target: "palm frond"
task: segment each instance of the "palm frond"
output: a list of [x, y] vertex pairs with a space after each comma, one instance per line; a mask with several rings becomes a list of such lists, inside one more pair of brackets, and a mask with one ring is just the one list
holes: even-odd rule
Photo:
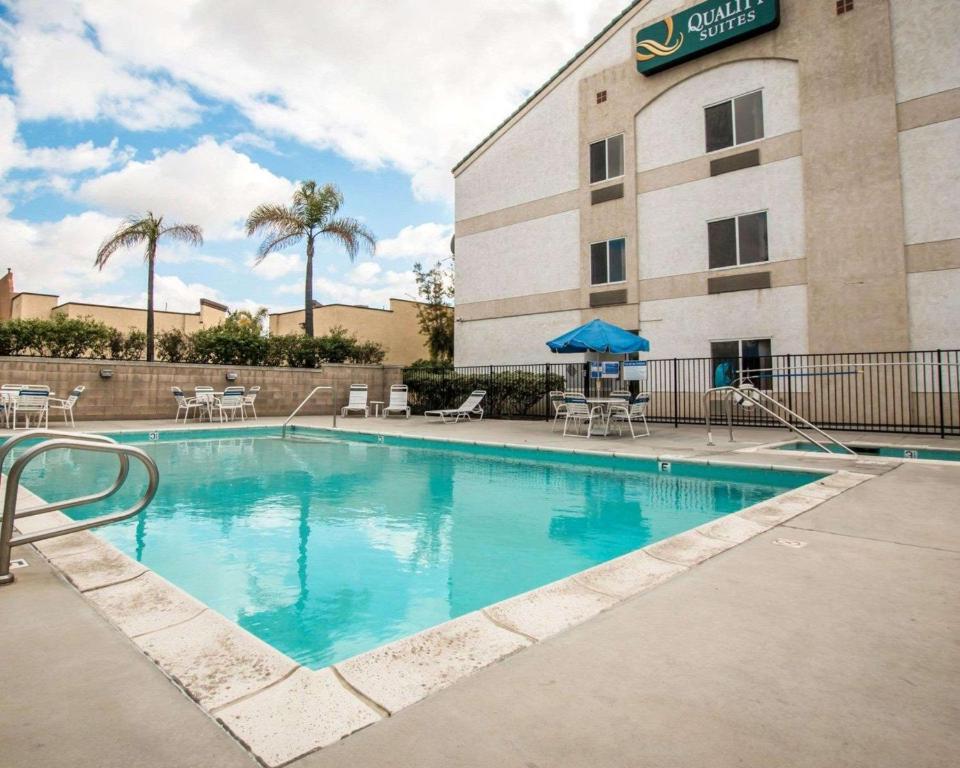
[[336, 240], [344, 247], [351, 261], [355, 260], [361, 250], [367, 251], [372, 255], [376, 248], [376, 237], [367, 227], [357, 220], [349, 217], [344, 217], [327, 221], [321, 232], [325, 237]]
[[259, 264], [268, 255], [273, 252], [281, 249], [301, 239], [305, 234], [301, 231], [285, 233], [275, 233], [265, 238], [258, 248], [255, 264]]
[[203, 236], [201, 227], [193, 224], [175, 224], [159, 228], [158, 237], [167, 235], [175, 239], [193, 246], [203, 246]]
[[260, 204], [251, 212], [246, 221], [246, 232], [249, 237], [259, 232], [267, 230], [268, 234], [290, 233], [303, 228], [303, 222], [296, 214], [294, 210], [285, 206], [277, 204]]
[[150, 240], [152, 227], [156, 222], [151, 213], [144, 218], [129, 218], [110, 236], [102, 243], [97, 252], [95, 260], [95, 266], [102, 270], [112, 255], [120, 250], [132, 248]]
[[322, 229], [326, 222], [336, 215], [343, 203], [343, 195], [335, 185], [328, 183], [320, 187], [313, 181], [302, 182], [295, 193], [293, 207], [299, 217], [311, 228]]

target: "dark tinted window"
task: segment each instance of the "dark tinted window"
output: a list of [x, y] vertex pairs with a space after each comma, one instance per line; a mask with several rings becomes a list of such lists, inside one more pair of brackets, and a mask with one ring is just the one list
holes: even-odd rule
[[609, 240], [609, 278], [608, 282], [617, 282], [625, 280], [625, 239]]
[[732, 266], [736, 264], [736, 219], [732, 218], [708, 223], [709, 255], [709, 268], [714, 268]]
[[600, 284], [608, 282], [607, 277], [607, 243], [596, 243], [591, 245], [591, 280], [592, 284]]
[[762, 93], [758, 91], [737, 98], [734, 103], [736, 131], [736, 143], [739, 144], [755, 140], [763, 137], [764, 133], [762, 102]]
[[606, 141], [601, 141], [590, 144], [590, 183], [604, 180], [606, 177]]
[[744, 264], [768, 261], [767, 227], [766, 212], [761, 212], [738, 217], [739, 235], [739, 263]]
[[608, 161], [607, 178], [614, 178], [623, 175], [623, 135], [618, 135], [607, 140], [607, 155]]
[[706, 151], [709, 152], [733, 145], [733, 123], [731, 102], [725, 102], [705, 109], [706, 139]]

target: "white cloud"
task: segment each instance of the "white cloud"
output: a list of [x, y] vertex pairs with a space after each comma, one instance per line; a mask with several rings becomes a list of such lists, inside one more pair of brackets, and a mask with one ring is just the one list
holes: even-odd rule
[[245, 263], [259, 276], [272, 280], [294, 273], [302, 272], [305, 268], [305, 261], [299, 254], [275, 252], [267, 256], [258, 264], [255, 257], [248, 258]]
[[[90, 140], [71, 147], [44, 147], [28, 148], [18, 133], [18, 122], [14, 103], [10, 96], [0, 96], [0, 175], [15, 169], [32, 169], [53, 172], [52, 179], [64, 180], [64, 176], [90, 170], [101, 171], [129, 160], [135, 154], [131, 148], [119, 148], [116, 137], [107, 145], [97, 146]], [[45, 179], [41, 183], [50, 184]]]
[[[141, 70], [98, 49], [84, 27], [84, 21], [79, 4], [55, 3], [55, 14], [44, 3], [22, 2], [14, 5], [18, 20], [15, 34], [5, 34], [6, 63], [12, 72], [21, 118], [37, 120], [52, 118], [88, 121], [108, 118], [131, 130], [153, 130], [191, 125], [198, 120], [200, 108], [184, 86], [162, 79], [143, 75]], [[144, 22], [143, 8], [126, 21], [143, 29], [153, 24]]]
[[[330, 148], [366, 167], [390, 166], [410, 175], [415, 195], [423, 199], [449, 201], [452, 191], [449, 167], [621, 9], [625, 0], [530, 0], [480, 0], [474, 3], [423, 3], [418, 0], [361, 0], [336, 4], [289, 0], [280, 14], [270, 3], [221, 4], [199, 0], [120, 2], [112, 0], [80, 0], [58, 12], [32, 8], [46, 3], [18, 4], [19, 30], [9, 55], [19, 102], [28, 115], [77, 119], [112, 118], [133, 129], [195, 120], [199, 108], [182, 84], [206, 96], [232, 104], [252, 121], [259, 135], [287, 137], [320, 148]], [[95, 32], [99, 49], [84, 33], [84, 22]]]
[[281, 154], [277, 148], [275, 142], [269, 139], [254, 133], [244, 132], [234, 136], [224, 143], [229, 147], [236, 148], [245, 146], [263, 150], [276, 155]]
[[78, 199], [110, 213], [122, 216], [152, 211], [168, 220], [201, 225], [206, 239], [243, 238], [242, 222], [256, 205], [266, 202], [288, 202], [294, 188], [293, 182], [272, 173], [242, 154], [209, 138], [203, 138], [196, 146], [184, 151], [166, 151], [148, 162], [132, 161], [121, 169], [84, 182], [75, 193]]
[[[331, 303], [355, 304], [376, 307], [387, 307], [390, 298], [413, 299], [417, 297], [416, 283], [412, 272], [385, 270], [375, 262], [362, 262], [339, 279], [324, 277], [316, 278], [314, 282], [314, 298], [324, 304]], [[277, 288], [276, 293], [283, 295], [297, 295], [303, 292], [303, 283], [291, 283]]]
[[453, 232], [453, 226], [448, 224], [424, 223], [425, 224], [405, 226], [395, 237], [379, 241], [377, 248], [377, 256], [388, 259], [439, 259], [450, 255], [450, 242]]
[[[156, 309], [177, 312], [199, 312], [200, 299], [205, 298], [224, 303], [222, 295], [216, 288], [199, 283], [186, 283], [178, 276], [157, 274], [155, 280], [154, 305]], [[144, 291], [139, 297], [137, 302], [138, 306], [146, 306], [147, 296]]]

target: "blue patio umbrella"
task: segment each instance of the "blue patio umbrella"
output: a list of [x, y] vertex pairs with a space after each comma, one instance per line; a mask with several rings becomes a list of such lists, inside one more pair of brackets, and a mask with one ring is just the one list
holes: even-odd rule
[[547, 346], [556, 353], [571, 353], [590, 352], [620, 354], [626, 354], [650, 350], [649, 340], [599, 319], [595, 319], [548, 342]]

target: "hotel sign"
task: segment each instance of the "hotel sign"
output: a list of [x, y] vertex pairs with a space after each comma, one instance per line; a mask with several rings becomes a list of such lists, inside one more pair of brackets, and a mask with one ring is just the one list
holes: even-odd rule
[[779, 0], [708, 0], [637, 31], [636, 40], [637, 71], [647, 76], [726, 46], [776, 28], [780, 22]]

